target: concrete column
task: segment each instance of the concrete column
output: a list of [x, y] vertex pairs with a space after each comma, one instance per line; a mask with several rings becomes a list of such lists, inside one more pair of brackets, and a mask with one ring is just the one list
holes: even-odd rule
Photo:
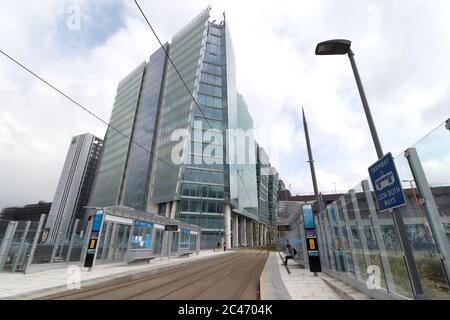
[[170, 218], [171, 210], [171, 206], [172, 202], [167, 202], [166, 205], [166, 212], [165, 216], [168, 218]]
[[265, 225], [261, 224], [259, 230], [261, 230], [261, 234], [260, 239], [261, 239], [260, 246], [264, 246], [265, 244], [264, 233]]
[[265, 239], [265, 246], [269, 245], [268, 244], [268, 226], [265, 226], [265, 233], [264, 231]]
[[259, 225], [260, 236], [259, 237], [259, 245], [262, 246], [264, 245], [264, 226], [261, 222]]
[[247, 240], [248, 238], [248, 243], [250, 246], [254, 246], [253, 235], [253, 222], [251, 219], [248, 224], [248, 235]]
[[233, 247], [239, 247], [239, 217], [238, 215], [234, 215], [233, 224], [234, 224], [233, 233]]
[[224, 220], [225, 231], [224, 229], [225, 237], [225, 241], [228, 249], [229, 248], [231, 247], [231, 205], [226, 203], [227, 204], [224, 204]]
[[175, 215], [176, 211], [177, 201], [172, 201], [171, 206], [170, 217], [169, 215], [170, 219], [175, 219]]
[[259, 224], [256, 222], [255, 221], [253, 225], [254, 231], [254, 246], [258, 246], [259, 245], [259, 241], [258, 239], [259, 235], [258, 234], [258, 230]]
[[240, 233], [241, 243], [246, 246], [247, 244], [247, 236], [246, 219], [247, 221], [246, 217], [242, 217], [240, 220]]
[[261, 223], [257, 223], [257, 246], [261, 246]]

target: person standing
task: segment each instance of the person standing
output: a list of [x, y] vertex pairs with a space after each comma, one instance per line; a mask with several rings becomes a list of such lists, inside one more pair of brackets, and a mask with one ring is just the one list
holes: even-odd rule
[[220, 247], [221, 245], [219, 241], [217, 244], [217, 250], [220, 251]]
[[227, 247], [227, 243], [225, 241], [223, 247], [224, 248], [224, 252], [225, 252]]

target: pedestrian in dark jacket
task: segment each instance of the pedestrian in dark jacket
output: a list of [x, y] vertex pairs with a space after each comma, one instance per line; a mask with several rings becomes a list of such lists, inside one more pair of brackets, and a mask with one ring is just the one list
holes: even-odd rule
[[296, 254], [295, 249], [289, 244], [287, 244], [287, 255], [285, 256], [284, 265], [287, 265], [288, 261], [288, 259], [293, 259], [293, 258]]

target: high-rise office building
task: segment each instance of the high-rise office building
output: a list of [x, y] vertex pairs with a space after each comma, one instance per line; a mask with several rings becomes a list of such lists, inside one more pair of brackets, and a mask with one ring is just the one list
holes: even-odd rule
[[103, 141], [89, 133], [72, 137], [71, 142], [53, 200], [48, 216], [45, 227], [48, 233], [47, 241], [54, 242], [59, 238], [62, 242], [71, 233], [74, 223], [77, 219], [82, 219], [84, 214], [84, 206], [87, 205], [92, 185], [97, 164], [103, 145]]
[[157, 125], [166, 57], [162, 48], [152, 54], [148, 63], [143, 62], [120, 82], [118, 86], [109, 126], [105, 138], [105, 145], [100, 164], [97, 170], [93, 191], [88, 204], [94, 207], [104, 207], [118, 205], [122, 205], [144, 210], [147, 206], [148, 191], [153, 157], [149, 151], [153, 150], [155, 131]]
[[279, 183], [278, 178], [279, 177], [278, 173], [274, 167], [271, 167], [270, 170], [269, 174], [268, 195], [269, 202], [268, 203], [269, 207], [270, 225], [272, 226], [276, 226], [276, 219], [278, 208], [278, 187]]
[[[263, 215], [259, 213], [255, 145], [253, 137], [253, 121], [243, 97], [237, 92], [234, 52], [229, 30], [225, 19], [219, 23], [209, 21], [210, 11], [209, 6], [173, 37], [172, 41], [164, 46], [173, 63], [169, 61], [162, 49], [158, 49], [150, 58], [149, 64], [145, 62], [119, 83], [109, 128], [106, 134], [104, 151], [89, 204], [95, 207], [118, 205], [127, 206], [202, 226], [202, 247], [212, 247], [225, 240], [229, 246], [249, 243], [255, 227], [266, 233], [269, 226], [268, 189], [266, 193], [266, 208]], [[138, 143], [131, 142], [118, 133], [115, 128]]]

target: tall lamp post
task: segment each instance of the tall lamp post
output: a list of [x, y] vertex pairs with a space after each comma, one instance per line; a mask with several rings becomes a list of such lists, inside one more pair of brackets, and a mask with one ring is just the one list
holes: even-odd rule
[[[352, 68], [365, 113], [375, 148], [377, 153], [378, 159], [380, 159], [384, 156], [373, 119], [371, 113], [364, 90], [359, 74], [354, 58], [354, 54], [350, 47], [351, 45], [351, 41], [343, 39], [336, 39], [322, 42], [317, 45], [315, 52], [316, 55], [340, 55], [347, 54], [349, 58]], [[399, 239], [404, 252], [405, 261], [408, 271], [415, 299], [425, 299], [425, 296], [416, 264], [414, 258], [411, 244], [408, 238], [404, 222], [398, 209], [393, 209], [393, 217], [399, 235]]]

